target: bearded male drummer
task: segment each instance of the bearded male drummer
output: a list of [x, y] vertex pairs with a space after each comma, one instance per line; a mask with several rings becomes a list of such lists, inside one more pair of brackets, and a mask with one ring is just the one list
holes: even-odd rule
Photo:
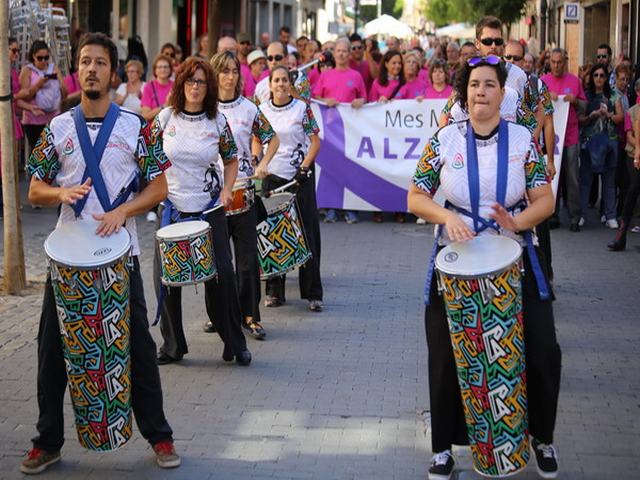
[[[134, 216], [145, 212], [167, 197], [167, 183], [163, 172], [171, 165], [164, 153], [156, 124], [149, 125], [142, 118], [127, 110], [121, 108], [112, 124], [112, 105], [109, 98], [110, 81], [117, 65], [117, 48], [110, 38], [98, 32], [84, 35], [78, 46], [78, 74], [82, 91], [80, 107], [94, 148], [100, 130], [108, 117], [113, 127], [98, 165], [110, 205], [121, 203], [117, 208], [103, 208], [104, 196], [98, 197], [95, 178], [83, 181], [86, 166], [74, 120], [75, 108], [56, 117], [46, 126], [32, 152], [28, 167], [32, 177], [28, 200], [35, 205], [54, 206], [62, 204], [58, 225], [74, 221], [77, 217], [99, 221], [96, 234], [108, 236], [124, 227], [131, 236], [133, 263], [130, 273], [130, 344], [132, 371], [132, 406], [140, 432], [153, 448], [158, 466], [165, 468], [180, 466], [180, 458], [173, 447], [172, 430], [164, 416], [162, 392], [156, 357], [156, 347], [148, 329], [147, 312], [138, 257], [140, 253]], [[33, 438], [33, 447], [19, 469], [25, 474], [38, 474], [61, 459], [60, 451], [64, 442], [63, 399], [67, 383], [66, 371], [51, 280], [49, 275], [46, 282], [38, 335], [38, 361], [37, 390], [39, 413], [37, 425], [38, 435]], [[138, 195], [130, 197], [130, 188], [136, 176], [143, 176], [149, 184]]]

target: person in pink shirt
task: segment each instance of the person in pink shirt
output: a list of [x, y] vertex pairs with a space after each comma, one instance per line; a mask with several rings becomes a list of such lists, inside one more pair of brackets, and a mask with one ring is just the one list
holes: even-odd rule
[[408, 99], [416, 99], [420, 102], [425, 98], [427, 87], [427, 83], [419, 74], [421, 70], [419, 53], [413, 50], [406, 53], [403, 60], [404, 69], [404, 73], [406, 84], [400, 89], [399, 98]]
[[362, 75], [367, 91], [368, 92], [372, 85], [374, 77], [375, 79], [379, 72], [379, 65], [372, 59], [369, 51], [365, 50], [365, 46], [361, 37], [355, 33], [349, 37], [351, 50], [349, 62], [349, 67], [357, 71]]
[[77, 71], [64, 77], [64, 84], [67, 90], [67, 96], [66, 101], [68, 102], [79, 103], [80, 99], [81, 91]]
[[398, 94], [405, 82], [404, 78], [402, 57], [399, 51], [395, 50], [389, 50], [384, 55], [381, 64], [379, 76], [375, 79], [369, 92], [369, 102], [384, 102], [397, 97]]
[[430, 69], [429, 74], [430, 83], [427, 85], [425, 98], [432, 99], [448, 99], [453, 90], [453, 88], [449, 81], [449, 70], [447, 65], [443, 60], [438, 60], [433, 62]]
[[143, 89], [141, 101], [142, 109], [142, 115], [146, 121], [151, 122], [156, 115], [166, 106], [168, 97], [172, 87], [173, 83], [170, 79], [172, 72], [172, 62], [170, 58], [165, 56], [160, 55], [154, 60], [152, 68], [154, 80], [146, 83]]
[[248, 98], [252, 98], [255, 92], [255, 88], [257, 84], [263, 77], [266, 71], [268, 75], [267, 67], [266, 56], [261, 49], [256, 49], [249, 53], [247, 60], [249, 75], [242, 69], [243, 65], [241, 63], [241, 71], [244, 83], [243, 91], [243, 95]]
[[[541, 80], [547, 85], [552, 100], [556, 100], [563, 94], [563, 101], [570, 103], [563, 150], [561, 170], [564, 178], [567, 197], [567, 204], [570, 220], [570, 230], [577, 233], [580, 229], [582, 212], [580, 202], [579, 167], [579, 129], [577, 108], [586, 107], [586, 97], [580, 79], [571, 73], [566, 72], [567, 60], [567, 54], [565, 50], [556, 47], [550, 54], [550, 66], [551, 72], [542, 76]], [[558, 226], [558, 201], [560, 194], [556, 200], [556, 208], [551, 221]]]

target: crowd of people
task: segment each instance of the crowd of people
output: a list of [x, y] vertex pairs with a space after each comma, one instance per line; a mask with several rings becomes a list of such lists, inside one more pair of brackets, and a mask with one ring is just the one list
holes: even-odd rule
[[[560, 198], [569, 211], [569, 230], [577, 232], [586, 225], [587, 209], [599, 202], [602, 223], [617, 233], [608, 248], [622, 251], [640, 192], [640, 149], [635, 148], [640, 126], [640, 80], [635, 80], [628, 60], [621, 56], [614, 68], [609, 46], [599, 46], [595, 63], [581, 68], [579, 77], [569, 73], [567, 51], [555, 47], [534, 59], [523, 42], [503, 39], [503, 25], [496, 17], [485, 17], [478, 23], [475, 41], [461, 44], [434, 38], [401, 42], [392, 36], [383, 43], [354, 34], [324, 43], [303, 36], [293, 41], [288, 27], [281, 28], [277, 42], [262, 34], [256, 47], [247, 35], [221, 37], [212, 53], [206, 36], [199, 40], [196, 54], [183, 59], [181, 47], [166, 43], [150, 63], [138, 38], [130, 39], [128, 57], [119, 63], [114, 43], [102, 34], [84, 34], [75, 50], [76, 71], [63, 79], [43, 41], [30, 45], [27, 65], [12, 74], [16, 131], [25, 133], [31, 153], [26, 167], [31, 178], [29, 200], [37, 206], [60, 205], [59, 225], [79, 216], [71, 206], [86, 196], [85, 212], [100, 222], [98, 232], [105, 235], [125, 227], [133, 238], [135, 301], [132, 320], [133, 384], [133, 407], [143, 436], [152, 444], [161, 468], [180, 465], [162, 408], [158, 366], [180, 361], [189, 352], [183, 330], [180, 287], [161, 287], [155, 264], [163, 344], [157, 352], [148, 331], [133, 215], [144, 214], [160, 228], [186, 219], [202, 219], [211, 225], [219, 280], [205, 283], [206, 332], [218, 332], [224, 344], [223, 359], [247, 366], [252, 361], [244, 333], [262, 341], [267, 336], [260, 317], [260, 280], [256, 261], [258, 204], [238, 215], [224, 215], [237, 185], [252, 189], [254, 180], [261, 179], [263, 195], [292, 182], [312, 259], [300, 268], [300, 295], [313, 313], [322, 311], [320, 216], [316, 203], [314, 160], [320, 148], [319, 129], [309, 105], [313, 98], [332, 108], [341, 103], [360, 109], [365, 103], [412, 99], [448, 99], [437, 134], [428, 141], [409, 192], [409, 207], [421, 223], [441, 224], [440, 246], [479, 234], [477, 205], [456, 195], [452, 184], [465, 181], [446, 160], [469, 155], [469, 138], [475, 138], [478, 160], [494, 159], [504, 127], [509, 131], [509, 152], [516, 152], [519, 165], [506, 180], [506, 201], [497, 206], [491, 192], [481, 191], [480, 219], [491, 229], [525, 244], [525, 232], [536, 228], [537, 241], [525, 260], [525, 270], [536, 270], [536, 277], [525, 276], [525, 338], [529, 379], [532, 450], [543, 478], [554, 478], [558, 469], [553, 439], [560, 374], [560, 348], [556, 342], [551, 299], [539, 292], [552, 277], [549, 229], [559, 227]], [[450, 478], [454, 467], [451, 445], [467, 441], [442, 301], [432, 283], [431, 302], [426, 311], [434, 456], [429, 478]], [[38, 346], [39, 433], [21, 471], [36, 474], [59, 460], [62, 443], [62, 398], [65, 386], [63, 358], [60, 349], [51, 279], [47, 281]], [[108, 143], [104, 152], [125, 171], [137, 171], [143, 179], [139, 194], [109, 211], [96, 199], [90, 182], [83, 181], [82, 152], [64, 143], [80, 108], [94, 139], [114, 104], [120, 107], [114, 130], [130, 148], [126, 151]], [[570, 106], [562, 159], [554, 159], [553, 100], [560, 98]], [[284, 304], [284, 275], [267, 280], [264, 306], [273, 308]], [[349, 225], [359, 221], [357, 212], [324, 211], [324, 222], [335, 223], [341, 212]], [[562, 162], [561, 188], [555, 207], [549, 180], [556, 174], [555, 162]], [[110, 193], [121, 191], [120, 177], [104, 172], [104, 181]], [[431, 198], [440, 187], [455, 208], [441, 208]], [[12, 38], [8, 46], [14, 61], [20, 48]], [[406, 222], [406, 212], [393, 212], [396, 222]], [[377, 212], [372, 220], [382, 223], [384, 214]]]

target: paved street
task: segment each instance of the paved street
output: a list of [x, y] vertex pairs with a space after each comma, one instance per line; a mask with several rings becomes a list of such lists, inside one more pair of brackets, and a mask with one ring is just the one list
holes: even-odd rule
[[[363, 223], [322, 225], [325, 312], [313, 315], [298, 298], [296, 274], [289, 277], [286, 306], [276, 309], [262, 309], [269, 338], [264, 342], [248, 341], [255, 360], [248, 369], [222, 362], [222, 344], [216, 334], [205, 334], [199, 329], [205, 318], [203, 293], [188, 287], [183, 301], [190, 352], [181, 363], [161, 367], [166, 413], [175, 432], [176, 446], [183, 459], [182, 468], [163, 472], [154, 465], [152, 451], [138, 432], [123, 449], [107, 455], [84, 451], [76, 440], [69, 400], [65, 408], [67, 441], [61, 463], [51, 468], [44, 478], [59, 479], [327, 479], [425, 479], [430, 453], [426, 360], [421, 292], [427, 259], [433, 238], [431, 226]], [[640, 335], [638, 325], [640, 235], [630, 234], [630, 245], [624, 253], [608, 253], [605, 246], [612, 234], [596, 224], [594, 210], [591, 225], [576, 235], [565, 228], [553, 231], [556, 300], [556, 323], [563, 354], [563, 374], [556, 436], [562, 479], [633, 479], [640, 456]], [[0, 298], [0, 478], [21, 478], [18, 467], [36, 429], [36, 338], [42, 290], [38, 284], [24, 296]], [[42, 281], [45, 270], [42, 242], [55, 223], [55, 211], [25, 208], [23, 217], [29, 279]], [[152, 226], [138, 221], [144, 252], [142, 260], [150, 310], [156, 311], [150, 288]], [[472, 472], [468, 449], [457, 449], [458, 479], [481, 478]], [[517, 478], [537, 479], [533, 465]], [[154, 337], [159, 340], [159, 329], [152, 327]]]

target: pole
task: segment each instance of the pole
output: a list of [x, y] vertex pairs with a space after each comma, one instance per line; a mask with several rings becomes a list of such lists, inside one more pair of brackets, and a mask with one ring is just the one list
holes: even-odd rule
[[354, 21], [354, 33], [357, 33], [358, 27], [358, 18], [359, 14], [360, 2], [359, 0], [355, 0], [355, 4]]
[[19, 198], [16, 156], [14, 146], [14, 126], [12, 108], [10, 65], [7, 52], [8, 44], [8, 0], [1, 0], [2, 4], [0, 11], [0, 46], [5, 53], [0, 55], [0, 155], [2, 163], [2, 187], [4, 210], [4, 283], [5, 292], [9, 294], [17, 294], [26, 287], [26, 282], [21, 219], [19, 207]]
[[208, 28], [209, 51], [208, 55], [210, 59], [217, 50], [217, 43], [219, 38], [220, 22], [220, 0], [208, 0], [207, 24]]
[[381, 14], [382, 0], [377, 0], [377, 18], [380, 18], [381, 16]]

